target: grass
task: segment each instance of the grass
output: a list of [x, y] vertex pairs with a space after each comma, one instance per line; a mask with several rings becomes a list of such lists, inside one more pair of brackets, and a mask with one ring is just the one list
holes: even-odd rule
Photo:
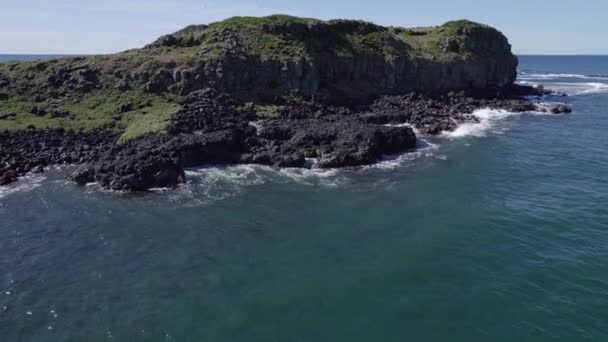
[[285, 37], [278, 35], [264, 33], [251, 35], [246, 39], [247, 44], [252, 51], [263, 59], [277, 59], [282, 60], [286, 59], [297, 58], [306, 54], [306, 48], [303, 41], [290, 40]]
[[[93, 94], [77, 100], [66, 101], [52, 106], [53, 110], [67, 111], [71, 114], [67, 117], [53, 118], [48, 114], [44, 116], [39, 116], [29, 113], [32, 107], [41, 105], [25, 99], [15, 98], [0, 102], [0, 114], [16, 113], [15, 117], [0, 120], [0, 130], [24, 130], [33, 125], [36, 129], [55, 128], [63, 128], [67, 130], [86, 131], [102, 128], [122, 132], [121, 141], [132, 139], [151, 133], [163, 132], [169, 124], [171, 116], [180, 109], [177, 95], [153, 95], [135, 91], [122, 93], [118, 92], [109, 92]], [[120, 112], [121, 106], [126, 106], [124, 112]]]
[[164, 133], [170, 122], [172, 115], [176, 113], [181, 107], [176, 103], [170, 102], [159, 102], [146, 109], [129, 113], [130, 119], [126, 128], [119, 141], [123, 142], [153, 133]]
[[[367, 53], [386, 56], [388, 58], [407, 55], [407, 51], [397, 38], [381, 27], [364, 22], [352, 21], [330, 21], [324, 22], [316, 19], [295, 17], [283, 15], [275, 15], [266, 17], [233, 17], [220, 22], [213, 23], [208, 26], [193, 26], [179, 32], [175, 35], [189, 34], [203, 36], [201, 45], [207, 48], [205, 58], [217, 58], [225, 45], [221, 38], [224, 30], [229, 29], [236, 33], [251, 52], [263, 59], [290, 60], [302, 58], [313, 59], [320, 53], [333, 53], [338, 56], [349, 57], [361, 53]], [[312, 34], [302, 37], [294, 37], [290, 32], [269, 32], [264, 29], [264, 25], [285, 26], [294, 23], [310, 25], [317, 23], [325, 23], [329, 28], [328, 32], [316, 35]]]
[[[62, 127], [66, 129], [88, 131], [99, 128], [111, 129], [122, 133], [121, 141], [127, 141], [147, 134], [165, 132], [173, 114], [180, 109], [178, 95], [168, 92], [159, 95], [144, 92], [144, 81], [138, 80], [131, 82], [132, 90], [121, 92], [114, 90], [118, 80], [136, 71], [152, 74], [159, 68], [165, 67], [170, 71], [176, 68], [193, 67], [212, 59], [219, 58], [231, 42], [226, 40], [226, 30], [242, 41], [247, 56], [254, 55], [263, 60], [294, 61], [303, 58], [322, 69], [323, 63], [336, 57], [347, 58], [358, 56], [382, 57], [386, 59], [415, 57], [435, 61], [449, 61], [468, 57], [469, 51], [451, 52], [443, 50], [445, 39], [465, 40], [461, 34], [464, 29], [484, 26], [467, 20], [452, 21], [437, 27], [412, 29], [396, 28], [385, 28], [364, 22], [350, 21], [324, 21], [308, 18], [300, 18], [284, 15], [273, 15], [266, 17], [235, 17], [208, 25], [190, 26], [173, 34], [183, 45], [170, 44], [139, 50], [133, 50], [111, 55], [63, 58], [54, 60], [12, 63], [0, 63], [0, 74], [10, 75], [11, 85], [6, 89], [12, 97], [6, 101], [0, 101], [0, 115], [14, 113], [15, 117], [0, 120], [0, 130], [21, 130], [33, 126], [38, 129]], [[79, 69], [88, 65], [99, 71], [99, 87], [86, 94], [80, 90], [73, 88], [74, 82], [68, 79], [60, 82], [61, 86], [49, 86], [50, 81], [60, 69], [68, 70], [69, 76], [78, 76]], [[33, 100], [41, 94], [50, 99], [52, 109], [71, 113], [66, 117], [53, 118], [49, 115], [39, 116], [30, 113], [32, 106], [41, 106]], [[288, 30], [266, 30], [265, 25], [286, 26], [295, 23], [309, 25], [324, 23], [326, 31], [309, 31], [304, 34], [295, 33]], [[279, 106], [257, 105], [256, 110], [260, 118], [275, 118], [281, 110]], [[128, 106], [119, 110], [120, 105]]]
[[255, 105], [255, 109], [257, 117], [261, 119], [274, 119], [279, 117], [281, 111], [284, 107], [283, 106], [275, 105]]
[[275, 14], [270, 16], [262, 17], [250, 17], [246, 16], [242, 17], [234, 17], [218, 22], [213, 23], [209, 25], [210, 28], [221, 29], [231, 28], [234, 29], [239, 29], [248, 26], [260, 27], [263, 25], [286, 25], [294, 23], [299, 23], [309, 25], [320, 22], [320, 20], [312, 18], [303, 18], [286, 15]]
[[458, 20], [456, 21], [450, 21], [438, 27], [410, 29], [398, 28], [392, 28], [396, 35], [412, 48], [414, 53], [422, 57], [437, 60], [441, 60], [466, 57], [468, 56], [467, 51], [461, 51], [457, 53], [443, 50], [441, 44], [446, 39], [452, 39], [461, 40], [462, 38], [459, 33], [464, 29], [470, 27], [479, 27], [483, 25], [466, 20]]
[[40, 117], [29, 113], [31, 109], [36, 103], [23, 99], [12, 98], [7, 101], [0, 101], [0, 115], [13, 113], [17, 116], [1, 120], [0, 121], [0, 131], [7, 130], [25, 130], [32, 126], [35, 128], [54, 128], [63, 127], [59, 119], [51, 119], [48, 117]]

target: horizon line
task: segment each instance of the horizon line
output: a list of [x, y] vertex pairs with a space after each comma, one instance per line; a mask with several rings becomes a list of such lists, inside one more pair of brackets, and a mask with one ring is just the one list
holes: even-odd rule
[[[55, 53], [57, 52], [49, 53], [0, 53], [0, 56], [86, 56], [105, 55], [109, 55], [116, 54], [131, 50], [131, 49], [125, 51], [102, 53]], [[587, 57], [608, 57], [608, 53], [601, 53], [597, 54], [591, 53], [514, 53], [514, 55], [519, 56], [559, 56], [568, 57], [572, 56]]]

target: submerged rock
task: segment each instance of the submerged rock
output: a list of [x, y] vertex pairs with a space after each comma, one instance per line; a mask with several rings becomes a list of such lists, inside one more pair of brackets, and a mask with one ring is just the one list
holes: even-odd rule
[[555, 114], [566, 113], [570, 113], [572, 112], [572, 108], [569, 106], [564, 104], [560, 104], [550, 108], [550, 112]]
[[535, 104], [535, 110], [542, 112], [556, 114], [567, 114], [572, 112], [573, 110], [571, 106], [566, 104], [559, 103], [555, 104], [544, 104], [540, 103], [542, 104]]

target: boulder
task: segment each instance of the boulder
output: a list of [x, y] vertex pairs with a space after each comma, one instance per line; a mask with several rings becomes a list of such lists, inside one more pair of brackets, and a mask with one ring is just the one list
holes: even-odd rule
[[11, 179], [5, 175], [1, 175], [3, 176], [0, 176], [0, 186], [8, 185], [9, 184], [15, 180]]
[[152, 93], [160, 93], [166, 91], [172, 85], [174, 81], [172, 73], [166, 69], [162, 68], [153, 73], [149, 81], [144, 85], [145, 90]]
[[38, 116], [44, 116], [48, 114], [48, 112], [46, 108], [44, 107], [38, 106], [34, 106], [30, 109], [30, 113], [35, 115]]
[[300, 155], [312, 158], [319, 158], [319, 167], [340, 167], [366, 165], [376, 162], [385, 154], [399, 153], [416, 147], [416, 138], [412, 129], [408, 127], [389, 127], [377, 125], [362, 125], [358, 122], [346, 120], [342, 121], [328, 121], [316, 119], [309, 119], [292, 122], [271, 121], [264, 123], [260, 134], [262, 149], [267, 151], [268, 161], [277, 166], [283, 166], [287, 164], [301, 166], [306, 162]]
[[564, 104], [560, 104], [558, 105], [552, 106], [549, 111], [554, 114], [561, 114], [570, 113], [572, 112], [572, 108], [569, 106]]

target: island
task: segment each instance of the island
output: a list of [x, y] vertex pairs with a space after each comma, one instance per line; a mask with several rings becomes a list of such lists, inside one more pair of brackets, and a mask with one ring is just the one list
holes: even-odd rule
[[[106, 189], [126, 191], [144, 191], [151, 188], [170, 187], [186, 182], [185, 168], [211, 164], [253, 163], [281, 167], [307, 167], [334, 168], [374, 164], [385, 156], [415, 149], [417, 139], [413, 127], [423, 134], [435, 135], [476, 119], [471, 113], [480, 108], [500, 108], [512, 111], [540, 110], [527, 96], [543, 94], [543, 89], [515, 85], [518, 61], [506, 37], [495, 28], [465, 20], [451, 21], [440, 26], [419, 28], [385, 27], [367, 22], [351, 20], [321, 20], [274, 15], [266, 17], [236, 17], [207, 25], [194, 25], [162, 37], [142, 48], [109, 55], [72, 57], [30, 62], [0, 63], [0, 185], [7, 184], [30, 172], [43, 172], [48, 165], [77, 165], [69, 177], [78, 184], [98, 183]], [[570, 108], [557, 106], [550, 111], [567, 112]]]

